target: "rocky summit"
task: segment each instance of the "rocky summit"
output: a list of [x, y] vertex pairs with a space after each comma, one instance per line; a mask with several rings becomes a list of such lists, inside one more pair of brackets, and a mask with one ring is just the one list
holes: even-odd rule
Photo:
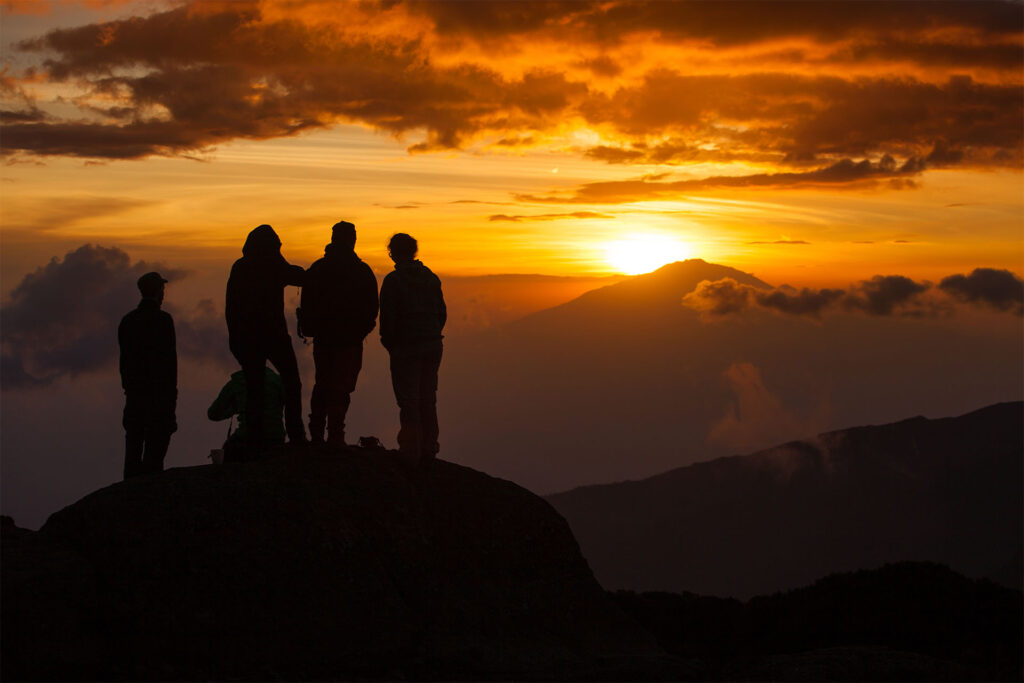
[[686, 677], [680, 661], [666, 657], [649, 634], [615, 607], [592, 575], [565, 521], [542, 499], [512, 483], [440, 460], [425, 477], [413, 477], [387, 453], [356, 450], [349, 455], [285, 454], [257, 462], [174, 469], [111, 485], [52, 515], [39, 532], [19, 529], [6, 519], [3, 544], [2, 679], [162, 679], [618, 679]]

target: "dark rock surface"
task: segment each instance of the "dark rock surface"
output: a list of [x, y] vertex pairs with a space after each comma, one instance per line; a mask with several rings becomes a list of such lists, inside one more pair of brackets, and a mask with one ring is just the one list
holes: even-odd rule
[[25, 532], [6, 522], [3, 542], [2, 669], [3, 679], [442, 679], [619, 679], [687, 677], [686, 665], [664, 656], [652, 637], [614, 606], [592, 575], [566, 523], [544, 500], [509, 482], [442, 461], [420, 482], [384, 454], [357, 452], [348, 456], [284, 454], [261, 462], [176, 469], [109, 486], [52, 515], [40, 532]]
[[931, 420], [918, 417], [890, 424], [844, 429], [743, 456], [723, 458], [673, 470], [644, 480], [580, 488], [547, 498], [568, 521], [598, 580], [608, 589], [683, 591], [743, 599], [807, 584], [825, 575], [905, 561], [938, 562], [971, 577], [983, 577], [1020, 589], [1024, 571], [1024, 402], [996, 404], [958, 417]]

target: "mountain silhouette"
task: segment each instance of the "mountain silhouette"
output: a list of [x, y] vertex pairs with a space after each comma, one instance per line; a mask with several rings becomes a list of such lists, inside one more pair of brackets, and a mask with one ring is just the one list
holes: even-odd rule
[[937, 563], [894, 563], [875, 569], [830, 575], [799, 589], [754, 598], [748, 601], [685, 594], [619, 591], [613, 595], [617, 605], [653, 634], [665, 651], [699, 664], [698, 675], [707, 680], [851, 681], [874, 680], [918, 681], [1021, 680], [1024, 670], [1024, 600], [1021, 591], [999, 586], [986, 580], [971, 580]]
[[385, 454], [362, 452], [349, 457], [284, 455], [258, 462], [174, 469], [111, 485], [52, 515], [37, 533], [4, 525], [2, 679], [70, 680], [399, 679], [488, 679], [677, 677], [687, 671], [661, 653], [653, 638], [615, 608], [591, 574], [564, 520], [543, 500], [513, 484], [440, 460], [425, 481], [416, 484]]
[[825, 574], [908, 560], [940, 562], [969, 576], [989, 578], [1020, 589], [1022, 577], [1024, 446], [1024, 402], [998, 404], [958, 417], [933, 420], [918, 417], [891, 424], [851, 428], [785, 444], [745, 456], [728, 457], [680, 468], [644, 480], [585, 487], [547, 497], [569, 523], [599, 581], [608, 589], [691, 591], [701, 594], [744, 598], [803, 585]]
[[512, 480], [544, 495], [579, 486], [647, 477], [682, 465], [755, 450], [850, 425], [888, 423], [916, 413], [929, 416], [960, 414], [978, 406], [1024, 397], [1024, 353], [1018, 320], [1012, 316], [961, 311], [953, 316], [884, 316], [839, 310], [818, 318], [751, 309], [739, 315], [708, 319], [681, 302], [701, 281], [726, 278], [761, 289], [768, 284], [737, 269], [690, 259], [589, 292], [571, 301], [481, 333], [447, 339], [439, 392], [442, 454], [457, 461]]

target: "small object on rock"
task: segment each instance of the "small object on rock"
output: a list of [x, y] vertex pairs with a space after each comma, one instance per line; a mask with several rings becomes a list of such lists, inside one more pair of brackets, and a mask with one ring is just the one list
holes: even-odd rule
[[374, 436], [365, 436], [359, 438], [358, 444], [360, 448], [373, 451], [383, 451], [385, 448], [380, 439]]

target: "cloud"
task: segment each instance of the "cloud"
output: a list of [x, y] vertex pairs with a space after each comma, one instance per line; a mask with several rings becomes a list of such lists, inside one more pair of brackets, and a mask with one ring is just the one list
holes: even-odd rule
[[847, 294], [844, 289], [820, 289], [816, 290], [805, 288], [798, 291], [785, 286], [768, 291], [748, 285], [741, 284], [731, 278], [725, 278], [714, 282], [706, 280], [698, 284], [695, 290], [683, 297], [683, 305], [702, 312], [704, 318], [739, 313], [755, 306], [790, 315], [820, 317], [821, 313]]
[[683, 297], [683, 304], [688, 307], [713, 316], [719, 316], [742, 312], [749, 308], [754, 288], [748, 285], [742, 285], [732, 278], [725, 278], [715, 281], [705, 280], [699, 283], [693, 292], [689, 293]]
[[[102, 369], [114, 365], [118, 356], [117, 328], [122, 316], [137, 305], [139, 297], [136, 281], [143, 273], [158, 269], [172, 284], [185, 276], [185, 271], [159, 263], [135, 262], [121, 249], [87, 244], [67, 253], [62, 259], [56, 258], [25, 277], [12, 291], [8, 301], [0, 310], [2, 329], [2, 381], [4, 390], [44, 386], [56, 380]], [[209, 301], [200, 304], [196, 311], [174, 316], [180, 354], [200, 360], [225, 360], [226, 336], [222, 315], [216, 314]]]
[[539, 203], [625, 203], [660, 199], [708, 190], [728, 188], [795, 188], [817, 186], [858, 186], [920, 173], [924, 167], [917, 158], [910, 158], [899, 164], [891, 157], [885, 156], [876, 163], [866, 159], [856, 162], [847, 158], [825, 167], [803, 172], [766, 173], [736, 176], [715, 176], [698, 179], [663, 181], [663, 174], [622, 181], [604, 181], [584, 184], [567, 194], [538, 195], [524, 194], [513, 195], [520, 201]]
[[806, 315], [814, 317], [820, 316], [822, 312], [844, 295], [844, 290], [827, 288], [821, 289], [816, 289], [803, 288], [798, 291], [790, 291], [785, 288], [779, 288], [769, 292], [756, 291], [755, 300], [757, 304], [765, 308], [779, 312], [794, 315]]
[[942, 279], [937, 288], [928, 282], [918, 282], [901, 275], [878, 275], [851, 285], [845, 289], [824, 288], [820, 289], [803, 288], [799, 290], [786, 286], [765, 290], [738, 283], [732, 278], [702, 282], [681, 300], [683, 305], [700, 312], [705, 320], [760, 308], [783, 314], [819, 318], [827, 311], [842, 310], [876, 316], [928, 316], [952, 314], [951, 300], [1024, 316], [1024, 280], [1010, 271], [979, 267], [969, 275], [953, 275]]
[[174, 304], [165, 301], [163, 308], [173, 315], [175, 320], [176, 342], [179, 356], [185, 356], [197, 361], [211, 363], [230, 372], [237, 369], [237, 362], [231, 354], [228, 346], [226, 325], [223, 310], [217, 307], [211, 299], [201, 299], [192, 310], [183, 310]]
[[495, 222], [500, 221], [516, 222], [533, 221], [544, 221], [565, 219], [569, 218], [584, 219], [611, 219], [616, 217], [612, 215], [597, 212], [583, 211], [578, 211], [577, 212], [525, 215], [513, 215], [499, 214], [489, 216], [489, 221]]
[[728, 406], [725, 414], [713, 424], [707, 437], [707, 442], [726, 446], [743, 451], [770, 446], [819, 431], [822, 426], [827, 409], [823, 404], [820, 408], [818, 416], [802, 419], [793, 412], [785, 408], [780, 400], [766, 388], [759, 369], [753, 364], [746, 362], [734, 363], [724, 372], [724, 376], [737, 399]]
[[803, 240], [802, 240], [777, 240], [773, 241], [754, 241], [748, 242], [745, 244], [756, 245], [808, 245], [811, 243]]
[[940, 281], [938, 288], [958, 301], [988, 306], [1000, 311], [1009, 311], [1019, 315], [1024, 315], [1024, 281], [1010, 271], [990, 268], [976, 268], [968, 275], [957, 274], [946, 277]]
[[[719, 187], [771, 187], [876, 181], [902, 188], [926, 168], [949, 165], [1008, 166], [1022, 159], [1019, 7], [1013, 2], [939, 3], [820, 3], [601, 2], [395, 2], [331, 3], [320, 0], [254, 0], [247, 2], [192, 2], [172, 9], [49, 32], [18, 45], [43, 57], [43, 67], [8, 75], [9, 87], [25, 89], [21, 108], [8, 111], [3, 150], [8, 155], [58, 155], [131, 160], [154, 155], [189, 155], [235, 139], [259, 140], [294, 135], [347, 121], [399, 136], [415, 136], [410, 152], [465, 149], [480, 141], [499, 140], [491, 148], [561, 143], [576, 128], [601, 131], [602, 141], [581, 153], [613, 163], [685, 163], [743, 161], [813, 169], [802, 173], [712, 177], [676, 187], [675, 192]], [[69, 91], [60, 108], [33, 105], [30, 92], [52, 92], [54, 84]], [[915, 162], [901, 169], [873, 166], [886, 158]], [[639, 58], [631, 47], [640, 38], [652, 48]]]
[[784, 314], [820, 318], [823, 313], [834, 308], [876, 316], [905, 315], [915, 316], [939, 314], [949, 308], [942, 301], [923, 297], [933, 286], [927, 282], [918, 282], [900, 275], [878, 275], [850, 286], [846, 290], [829, 288], [817, 289], [805, 288], [798, 290], [784, 286], [767, 291], [738, 283], [729, 277], [716, 281], [704, 281], [682, 299], [682, 305], [701, 312], [704, 319], [738, 313], [757, 307]]
[[890, 315], [898, 309], [906, 309], [918, 302], [920, 295], [930, 289], [931, 284], [926, 282], [918, 283], [906, 277], [897, 275], [883, 276], [879, 275], [851, 287], [841, 304], [848, 310], [855, 310], [878, 316]]

